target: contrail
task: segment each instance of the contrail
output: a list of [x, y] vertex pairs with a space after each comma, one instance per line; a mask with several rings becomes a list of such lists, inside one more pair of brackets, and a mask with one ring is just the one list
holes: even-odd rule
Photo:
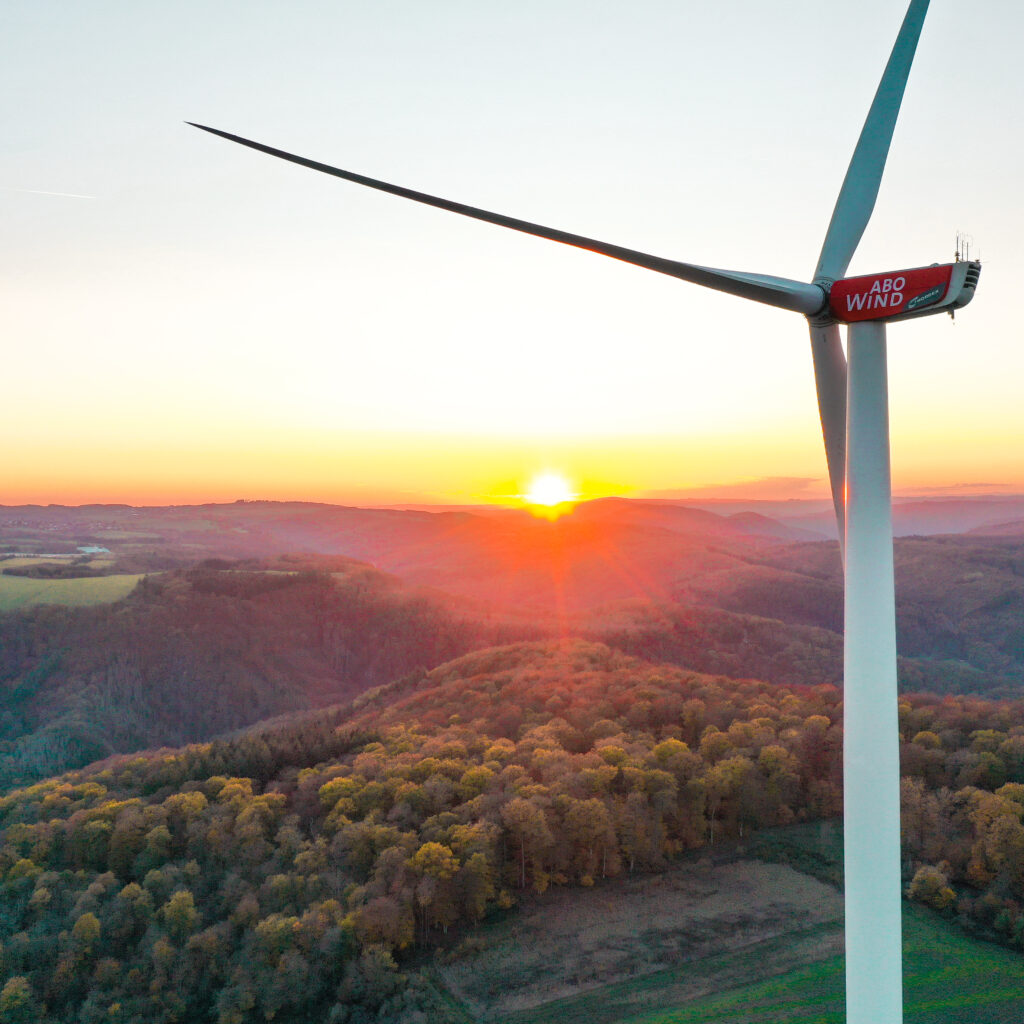
[[28, 194], [32, 194], [72, 198], [87, 199], [96, 199], [97, 196], [78, 194], [39, 190], [19, 188], [7, 186], [0, 186], [2, 190]]

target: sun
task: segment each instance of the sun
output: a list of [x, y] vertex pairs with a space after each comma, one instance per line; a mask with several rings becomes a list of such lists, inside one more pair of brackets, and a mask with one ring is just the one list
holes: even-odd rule
[[534, 506], [532, 511], [545, 516], [554, 511], [568, 511], [563, 507], [571, 505], [578, 500], [578, 496], [573, 490], [568, 480], [558, 472], [546, 471], [532, 478], [522, 498], [527, 505]]

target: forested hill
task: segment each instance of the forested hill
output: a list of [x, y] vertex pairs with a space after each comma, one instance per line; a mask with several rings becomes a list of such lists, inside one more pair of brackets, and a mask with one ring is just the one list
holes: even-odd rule
[[[474, 649], [512, 640], [576, 636], [607, 643], [632, 655], [696, 670], [781, 684], [839, 683], [841, 676], [842, 579], [836, 544], [779, 542], [777, 526], [663, 504], [610, 500], [588, 503], [553, 524], [517, 513], [407, 512], [264, 503], [182, 509], [85, 508], [24, 510], [0, 523], [0, 539], [21, 550], [110, 544], [99, 557], [0, 559], [0, 591], [67, 594], [108, 583], [95, 574], [113, 573], [118, 586], [134, 586], [137, 573], [156, 568], [124, 601], [92, 607], [43, 606], [0, 614], [0, 788], [88, 763], [113, 752], [201, 740], [267, 717], [330, 703]], [[896, 545], [899, 674], [901, 690], [1015, 696], [1024, 682], [1024, 541], [1014, 537], [901, 538]], [[396, 569], [393, 577], [339, 554], [322, 553], [349, 548], [367, 552]], [[269, 550], [257, 558], [227, 559], [226, 551]], [[273, 554], [285, 542], [321, 553]]]
[[[895, 544], [897, 635], [899, 653], [907, 662], [901, 674], [908, 689], [988, 692], [1007, 696], [1019, 693], [1024, 680], [1024, 542], [1018, 537], [940, 536], [899, 538]], [[681, 596], [728, 610], [769, 617], [793, 624], [817, 626], [841, 635], [843, 610], [843, 577], [834, 544], [802, 544], [779, 547], [767, 554], [688, 583]]]
[[[141, 756], [125, 756], [0, 797], [0, 1009], [9, 1019], [51, 1024], [78, 1022], [241, 1024], [255, 1020], [440, 1024], [458, 1018], [418, 968], [434, 949], [488, 915], [513, 908], [524, 892], [586, 885], [643, 870], [660, 870], [679, 854], [742, 838], [764, 826], [836, 814], [840, 797], [841, 702], [835, 687], [784, 687], [703, 675], [641, 661], [597, 644], [568, 640], [483, 650], [362, 696], [351, 708], [311, 714], [227, 740]], [[906, 880], [911, 896], [1019, 947], [1024, 941], [1022, 858], [1024, 843], [1024, 706], [951, 697], [907, 699], [901, 706]]]
[[[121, 603], [80, 608], [48, 606], [0, 615], [0, 789], [80, 766], [111, 753], [202, 740], [271, 716], [334, 702], [417, 671], [428, 670], [458, 654], [514, 639], [575, 635], [600, 641], [639, 657], [701, 671], [786, 685], [841, 682], [841, 636], [823, 626], [781, 621], [792, 609], [785, 587], [775, 590], [774, 617], [745, 614], [703, 604], [622, 602], [575, 616], [496, 614], [438, 592], [414, 589], [361, 563], [334, 556], [285, 556], [240, 562], [209, 560], [194, 568], [151, 575]], [[900, 659], [902, 689], [956, 692], [1014, 688], [1000, 676], [961, 661], [922, 657]], [[760, 610], [772, 592], [754, 565], [721, 583], [718, 600]], [[815, 577], [812, 569], [803, 574], [827, 595], [836, 587], [834, 579]], [[977, 642], [967, 652], [984, 665], [989, 649]], [[829, 602], [802, 605], [821, 614]], [[815, 546], [793, 549], [814, 555]]]
[[[291, 550], [314, 561], [339, 556], [366, 559], [404, 581], [471, 602], [476, 613], [532, 618], [539, 628], [604, 639], [609, 628], [631, 636], [625, 646], [636, 654], [672, 660], [685, 648], [690, 667], [780, 679], [765, 663], [711, 632], [706, 647], [718, 661], [693, 661], [696, 644], [672, 635], [697, 606], [819, 631], [814, 645], [831, 650], [838, 643], [842, 625], [842, 578], [836, 543], [786, 543], [794, 531], [774, 520], [748, 516], [724, 516], [667, 503], [608, 499], [583, 504], [555, 522], [537, 519], [520, 510], [408, 511], [265, 502], [159, 509], [120, 507], [0, 509], [0, 550], [77, 552], [77, 545], [108, 545], [108, 570], [131, 582], [130, 574], [195, 564], [205, 558], [274, 559]], [[898, 649], [907, 662], [900, 673], [906, 688], [1012, 694], [1024, 679], [1024, 542], [1020, 535], [903, 537], [896, 542]], [[640, 636], [649, 638], [649, 648], [633, 646]], [[741, 629], [743, 647], [755, 640]], [[832, 671], [806, 680], [837, 678]], [[14, 561], [0, 561], [0, 571], [7, 572]]]
[[273, 715], [336, 702], [418, 670], [429, 668], [468, 650], [525, 635], [523, 630], [469, 616], [450, 600], [415, 590], [363, 564], [340, 558], [318, 560], [315, 569], [301, 559], [286, 559], [246, 565], [222, 562], [150, 576], [123, 602], [84, 608], [46, 606], [0, 616], [0, 790], [13, 781], [44, 777], [116, 752], [202, 740]]

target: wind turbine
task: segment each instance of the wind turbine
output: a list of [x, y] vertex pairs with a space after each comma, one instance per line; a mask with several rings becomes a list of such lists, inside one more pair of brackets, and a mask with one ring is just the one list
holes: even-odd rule
[[[911, 1], [844, 178], [811, 283], [707, 267], [658, 257], [433, 196], [341, 169], [192, 122], [195, 127], [287, 161], [441, 209], [594, 252], [696, 284], [802, 314], [809, 324], [815, 380], [830, 482], [845, 568], [844, 747], [844, 796], [847, 1024], [896, 1024], [902, 1020], [902, 974], [898, 715], [886, 347], [886, 323], [960, 309], [973, 299], [981, 264], [958, 258], [954, 263], [843, 279], [874, 208], [894, 129], [929, 0]], [[838, 324], [848, 324], [848, 366]]]

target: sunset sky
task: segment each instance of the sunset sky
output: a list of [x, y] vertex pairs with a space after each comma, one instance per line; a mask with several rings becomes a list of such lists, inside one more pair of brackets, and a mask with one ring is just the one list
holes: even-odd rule
[[[802, 317], [718, 294], [607, 259], [409, 203], [274, 160], [186, 127], [194, 120], [368, 175], [673, 259], [804, 279], [811, 275], [846, 165], [906, 7], [902, 0], [697, 3], [686, 0], [495, 2], [380, 0], [373, 2], [39, 2], [5, 5], [0, 21], [3, 362], [0, 410], [0, 503], [113, 501], [143, 504], [270, 498], [363, 503], [509, 501], [541, 470], [562, 471], [582, 495], [702, 493], [823, 496], [826, 486], [806, 327]], [[985, 265], [976, 300], [953, 324], [944, 315], [892, 326], [890, 336], [894, 487], [904, 493], [1024, 490], [1024, 336], [1015, 302], [1024, 273], [1022, 7], [1017, 0], [932, 1], [875, 213], [850, 275], [950, 260], [957, 229], [969, 231]]]

